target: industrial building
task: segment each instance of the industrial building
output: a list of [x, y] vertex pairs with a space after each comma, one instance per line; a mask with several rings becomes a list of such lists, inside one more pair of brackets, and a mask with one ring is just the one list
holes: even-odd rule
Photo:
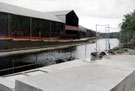
[[75, 38], [79, 37], [77, 36], [79, 32], [78, 31], [78, 25], [79, 19], [75, 12], [72, 10], [61, 11], [49, 12], [40, 12], [24, 8], [8, 4], [0, 2], [0, 38], [9, 38], [30, 39], [51, 39], [68, 38]]

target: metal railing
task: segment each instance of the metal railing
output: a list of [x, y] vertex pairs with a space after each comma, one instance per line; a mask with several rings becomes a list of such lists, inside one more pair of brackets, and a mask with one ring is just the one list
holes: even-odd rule
[[[2, 69], [1, 68], [0, 73], [2, 73], [2, 75], [6, 73], [3, 72], [12, 71], [5, 74], [11, 73], [15, 73], [17, 69], [19, 69], [27, 67], [32, 67], [33, 66], [34, 67], [35, 65], [35, 68], [38, 68], [38, 58], [37, 54], [35, 54], [35, 58], [34, 63], [28, 64], [27, 65], [15, 66], [15, 58], [14, 60], [15, 57], [13, 55], [12, 60], [12, 66], [10, 68]], [[25, 69], [21, 70], [24, 71], [24, 70]]]
[[13, 70], [26, 67], [33, 66], [36, 64], [29, 64], [27, 65], [26, 65], [14, 67], [3, 69], [0, 70], [0, 72], [2, 72], [12, 70], [14, 74], [15, 71]]

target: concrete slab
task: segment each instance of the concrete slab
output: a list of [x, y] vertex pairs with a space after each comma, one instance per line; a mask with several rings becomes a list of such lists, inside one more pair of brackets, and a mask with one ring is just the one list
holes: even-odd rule
[[16, 75], [5, 77], [4, 78], [10, 81], [13, 81], [15, 84], [15, 80], [18, 78], [22, 78], [26, 77], [26, 76], [22, 74], [17, 74], [19, 75]]
[[60, 64], [52, 65], [48, 66], [35, 69], [31, 70], [28, 70], [26, 71], [13, 74], [11, 74], [3, 76], [2, 77], [8, 80], [16, 82], [14, 81], [19, 78], [23, 78], [27, 76], [31, 76], [38, 75], [51, 72], [58, 70], [67, 69], [65, 68], [70, 68], [78, 66], [85, 64], [87, 64], [87, 63], [80, 60], [73, 60], [73, 61], [61, 63]]
[[0, 78], [0, 91], [15, 91], [15, 83], [6, 79], [2, 78]]
[[41, 70], [48, 71], [50, 72], [46, 74], [45, 73], [43, 74], [33, 76], [29, 76], [24, 78], [18, 79], [16, 81], [16, 91], [129, 91], [133, 89], [134, 89], [135, 81], [135, 71], [134, 73], [135, 67], [135, 56], [125, 55], [123, 56], [117, 56], [113, 57], [110, 59], [105, 59], [90, 63], [81, 61], [74, 61], [76, 62], [75, 64], [77, 65], [72, 66], [72, 65], [74, 62], [72, 64], [68, 63], [64, 64], [63, 67], [59, 65], [60, 66], [55, 66], [51, 68], [51, 67], [47, 69], [48, 68], [41, 68]]
[[[3, 87], [8, 88], [10, 89], [15, 88], [15, 81], [16, 79], [25, 78], [25, 77], [39, 75], [44, 74], [48, 74], [50, 72], [57, 71], [55, 70], [60, 70], [68, 68], [73, 68], [71, 67], [79, 66], [84, 64], [88, 64], [80, 60], [73, 60], [75, 61], [66, 62], [55, 65], [47, 66], [48, 67], [43, 67], [36, 69], [26, 71], [18, 73], [12, 74], [11, 74], [4, 76], [0, 77], [0, 82]], [[8, 83], [10, 83], [9, 87], [8, 85], [7, 82]], [[2, 91], [1, 88], [0, 86], [0, 91]], [[4, 81], [1, 81], [2, 80]], [[13, 87], [10, 87], [11, 86]]]
[[68, 62], [66, 62], [58, 64], [45, 67], [37, 68], [40, 70], [48, 72], [51, 72], [64, 69], [75, 67], [80, 66], [87, 64], [88, 64], [88, 63], [78, 59]]

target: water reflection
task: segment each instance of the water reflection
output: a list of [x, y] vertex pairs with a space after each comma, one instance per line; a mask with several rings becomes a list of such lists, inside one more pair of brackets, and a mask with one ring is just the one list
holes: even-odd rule
[[[3, 58], [0, 58], [1, 63], [0, 64], [0, 69], [11, 68], [15, 67], [24, 65], [29, 64], [35, 64], [28, 67], [26, 67], [14, 69], [14, 71], [10, 70], [5, 72], [6, 71], [2, 72], [0, 70], [0, 75], [4, 74], [8, 74], [14, 72], [23, 71], [21, 70], [26, 70], [38, 67], [45, 66], [46, 66], [59, 63], [67, 61], [71, 61], [71, 60], [79, 58], [80, 59], [85, 59], [85, 57], [88, 59], [90, 59], [90, 56], [91, 52], [97, 51], [96, 50], [96, 43], [92, 43], [94, 44], [81, 45], [81, 46], [74, 47], [63, 49], [56, 50], [43, 52], [34, 54], [24, 55], [15, 56]], [[102, 51], [106, 50], [105, 41], [105, 39], [101, 39], [97, 41], [98, 47], [97, 46], [98, 50], [98, 51]], [[110, 39], [110, 47], [111, 49], [115, 47], [119, 46], [119, 40], [117, 39]], [[86, 52], [86, 56], [85, 54]], [[38, 65], [35, 65], [36, 64]]]
[[[77, 46], [75, 51], [72, 52], [74, 53], [72, 53], [75, 58], [84, 59], [85, 59], [85, 47], [86, 49], [86, 57], [87, 59], [91, 59], [91, 55], [90, 57], [91, 52], [95, 52], [96, 50], [96, 43], [92, 43], [94, 44], [89, 44], [81, 46]], [[98, 51], [102, 51], [106, 50], [106, 42], [105, 44], [106, 40], [104, 39], [99, 39], [97, 42], [97, 49]], [[119, 45], [119, 40], [117, 39], [111, 39], [109, 40], [110, 44], [110, 49], [115, 48], [113, 47], [118, 47]]]

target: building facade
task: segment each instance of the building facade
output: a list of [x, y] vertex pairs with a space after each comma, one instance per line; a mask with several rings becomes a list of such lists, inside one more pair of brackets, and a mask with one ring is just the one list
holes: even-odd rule
[[40, 12], [28, 9], [27, 9], [20, 7], [8, 4], [2, 3], [0, 3], [0, 38], [14, 38], [31, 39], [45, 39], [56, 38], [54, 39], [63, 38], [77, 38], [78, 32], [78, 25], [79, 19], [73, 10], [60, 11], [50, 12]]

